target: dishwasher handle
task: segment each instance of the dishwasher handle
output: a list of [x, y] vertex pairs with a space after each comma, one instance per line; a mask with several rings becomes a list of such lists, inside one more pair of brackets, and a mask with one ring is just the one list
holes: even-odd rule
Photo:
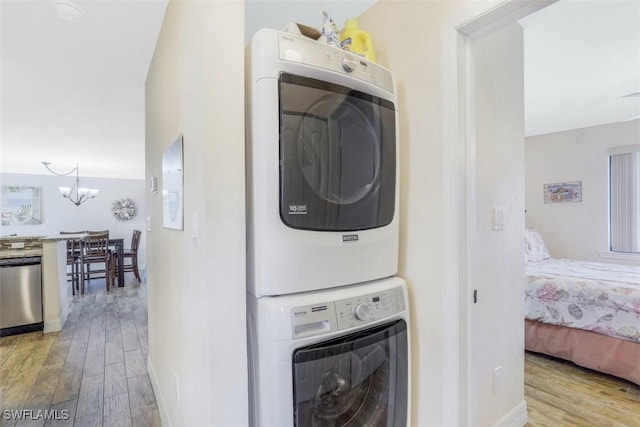
[[0, 268], [7, 267], [25, 266], [30, 265], [41, 265], [41, 257], [37, 256], [35, 257], [28, 257], [10, 258], [0, 259]]

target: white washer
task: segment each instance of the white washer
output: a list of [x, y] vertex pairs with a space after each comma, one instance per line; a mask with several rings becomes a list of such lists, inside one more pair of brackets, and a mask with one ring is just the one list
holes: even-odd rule
[[255, 426], [365, 425], [396, 426], [409, 425], [410, 373], [409, 315], [406, 283], [401, 278], [393, 277], [371, 282], [327, 290], [291, 295], [258, 298], [248, 295], [248, 332], [250, 391], [250, 425]]
[[397, 99], [393, 74], [383, 67], [354, 55], [302, 36], [265, 29], [257, 32], [247, 50], [247, 206], [248, 291], [255, 296], [289, 294], [346, 285], [396, 275], [398, 262], [398, 162]]

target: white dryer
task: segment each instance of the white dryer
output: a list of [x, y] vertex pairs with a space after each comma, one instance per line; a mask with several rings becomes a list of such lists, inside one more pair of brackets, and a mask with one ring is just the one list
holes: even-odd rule
[[371, 282], [328, 290], [281, 296], [256, 298], [248, 294], [248, 334], [250, 393], [250, 426], [386, 426], [393, 427], [409, 425], [410, 375], [409, 315], [406, 284], [401, 278], [393, 277]]
[[393, 74], [383, 67], [352, 54], [317, 42], [303, 36], [264, 29], [255, 34], [247, 50], [247, 140], [247, 210], [248, 291], [255, 296], [287, 294], [334, 287], [392, 276], [398, 272], [398, 119], [396, 90]]

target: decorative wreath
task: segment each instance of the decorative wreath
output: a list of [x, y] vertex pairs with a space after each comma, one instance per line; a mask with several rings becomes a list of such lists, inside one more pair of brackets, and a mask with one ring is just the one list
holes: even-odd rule
[[132, 199], [128, 198], [124, 198], [113, 202], [111, 210], [116, 219], [120, 221], [126, 221], [132, 219], [136, 214], [136, 208], [135, 203]]

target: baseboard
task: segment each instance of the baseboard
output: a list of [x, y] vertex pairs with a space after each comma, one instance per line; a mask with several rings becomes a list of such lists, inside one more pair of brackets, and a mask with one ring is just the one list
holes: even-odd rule
[[60, 317], [60, 321], [62, 326], [63, 327], [70, 313], [70, 305], [68, 302], [63, 308], [63, 309], [62, 313]]
[[164, 399], [162, 395], [157, 376], [150, 357], [147, 357], [147, 369], [155, 396], [158, 409], [162, 427], [172, 427], [173, 425], [169, 416], [168, 410], [167, 410]]
[[38, 322], [33, 324], [16, 326], [15, 327], [11, 327], [0, 329], [0, 337], [2, 337], [33, 332], [42, 331], [44, 323], [42, 322]]
[[62, 308], [62, 312], [59, 318], [51, 320], [44, 321], [43, 333], [47, 333], [58, 332], [62, 330], [65, 323], [70, 313], [70, 303], [69, 299], [61, 299], [59, 303], [63, 306]]
[[43, 333], [47, 333], [58, 332], [62, 330], [62, 327], [63, 323], [60, 318], [56, 319], [47, 321], [44, 322]]
[[525, 400], [524, 400], [519, 404], [499, 421], [499, 422], [494, 425], [494, 427], [522, 427], [526, 425], [528, 421], [527, 409], [527, 405]]

